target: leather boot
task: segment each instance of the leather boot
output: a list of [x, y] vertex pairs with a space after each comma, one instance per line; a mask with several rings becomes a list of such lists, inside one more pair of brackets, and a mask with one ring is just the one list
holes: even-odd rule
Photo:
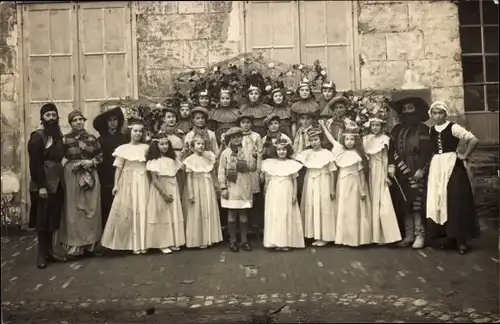
[[48, 253], [47, 242], [45, 233], [41, 232], [37, 232], [38, 239], [38, 243], [37, 264], [37, 268], [41, 269], [45, 269], [47, 266], [47, 259]]
[[47, 233], [47, 238], [46, 238], [48, 246], [47, 260], [51, 262], [66, 262], [67, 260], [67, 258], [63, 256], [61, 256], [55, 253], [53, 249], [53, 233], [49, 233], [51, 232]]
[[462, 255], [466, 254], [469, 250], [469, 248], [467, 244], [466, 245], [466, 240], [462, 239], [457, 239], [457, 242], [458, 254]]
[[415, 231], [413, 215], [409, 214], [404, 216], [405, 230], [405, 235], [404, 239], [397, 244], [398, 246], [402, 247], [406, 247], [410, 245], [414, 242], [415, 238]]
[[413, 249], [422, 249], [425, 245], [425, 230], [422, 219], [420, 214], [414, 214], [415, 234], [415, 240], [412, 246]]

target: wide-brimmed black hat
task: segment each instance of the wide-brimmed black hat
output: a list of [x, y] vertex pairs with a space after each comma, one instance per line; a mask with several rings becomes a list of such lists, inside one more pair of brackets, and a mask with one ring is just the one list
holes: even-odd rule
[[108, 126], [107, 125], [107, 120], [112, 116], [116, 116], [118, 120], [118, 129], [120, 129], [124, 124], [124, 117], [123, 112], [120, 106], [115, 106], [115, 107], [103, 111], [98, 115], [94, 118], [93, 125], [94, 129], [101, 133], [106, 131]]
[[390, 103], [391, 108], [399, 115], [400, 115], [405, 104], [412, 103], [415, 107], [415, 112], [419, 117], [420, 121], [426, 121], [429, 119], [428, 112], [430, 106], [423, 98], [417, 97], [407, 97]]

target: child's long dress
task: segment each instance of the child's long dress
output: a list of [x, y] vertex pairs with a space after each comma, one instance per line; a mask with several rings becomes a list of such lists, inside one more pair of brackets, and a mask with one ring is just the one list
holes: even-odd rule
[[[186, 247], [195, 247], [208, 246], [223, 240], [217, 199], [212, 176], [215, 163], [215, 156], [211, 151], [206, 151], [201, 155], [195, 153], [186, 158], [183, 162], [186, 167], [187, 178], [182, 200], [184, 216], [186, 220]], [[194, 199], [193, 203], [189, 201], [188, 180], [189, 182], [192, 175], [192, 191]]]
[[147, 201], [149, 189], [149, 182], [146, 170], [146, 153], [148, 149], [148, 145], [144, 144], [125, 144], [118, 147], [113, 154], [115, 158], [113, 165], [117, 167], [122, 167], [121, 175], [117, 186], [118, 190], [112, 205], [108, 221], [105, 227], [102, 239], [102, 245], [107, 248], [114, 250], [121, 250], [144, 251], [146, 248], [146, 217]]
[[364, 177], [362, 159], [354, 149], [350, 150], [345, 149], [340, 143], [336, 143], [333, 150], [336, 165], [339, 169], [337, 187], [337, 212], [336, 243], [349, 246], [358, 246], [372, 243], [372, 223], [370, 213], [370, 200], [368, 190], [365, 188], [365, 199], [361, 200], [361, 181], [360, 177]]
[[337, 169], [334, 163], [334, 156], [330, 151], [323, 149], [316, 151], [308, 148], [295, 158], [304, 165], [307, 169], [304, 180], [301, 202], [300, 206], [302, 215], [304, 219], [304, 225], [305, 237], [327, 242], [331, 242], [335, 241], [336, 222], [335, 205], [335, 200], [331, 199], [330, 195], [331, 189], [331, 173]]
[[179, 247], [185, 244], [185, 239], [184, 220], [181, 201], [181, 197], [176, 176], [180, 168], [180, 164], [170, 158], [164, 157], [159, 158], [159, 159], [148, 161], [146, 166], [147, 170], [157, 174], [159, 180], [167, 194], [173, 196], [173, 202], [167, 203], [153, 183], [151, 183], [149, 193], [147, 211], [146, 248], [157, 248], [161, 249], [171, 247]]
[[385, 244], [402, 240], [395, 211], [393, 205], [388, 185], [386, 181], [387, 177], [388, 163], [388, 150], [390, 138], [386, 135], [382, 134], [378, 136], [371, 134], [363, 138], [365, 151], [369, 156], [368, 162], [369, 168], [369, 187], [371, 204], [372, 226], [372, 238], [374, 243]]
[[301, 248], [305, 247], [302, 221], [298, 203], [292, 204], [293, 190], [293, 179], [298, 176], [298, 171], [302, 168], [302, 164], [292, 160], [267, 159], [262, 162], [262, 170], [268, 180], [267, 190], [265, 196], [265, 215], [264, 238], [264, 246], [267, 248], [283, 247]]

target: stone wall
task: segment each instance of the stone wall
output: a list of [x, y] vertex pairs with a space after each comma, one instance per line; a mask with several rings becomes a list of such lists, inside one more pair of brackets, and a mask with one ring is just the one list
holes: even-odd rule
[[13, 1], [6, 2], [2, 1], [0, 4], [0, 94], [1, 128], [1, 175], [2, 195], [8, 199], [15, 207], [9, 210], [9, 214], [15, 217], [19, 214], [20, 198], [20, 190], [21, 152], [23, 145], [20, 141], [20, 132], [21, 128], [19, 116], [19, 96], [21, 91], [18, 88], [18, 67], [17, 58], [18, 46], [17, 42], [18, 38], [17, 17], [16, 8]]
[[139, 3], [137, 20], [138, 40], [138, 55], [139, 95], [151, 97], [161, 97], [167, 94], [172, 84], [172, 75], [188, 68], [201, 68], [215, 62], [221, 61], [236, 55], [243, 51], [241, 32], [242, 28], [240, 15], [242, 11], [242, 2], [234, 1], [145, 1]]
[[422, 85], [432, 90], [432, 100], [443, 99], [449, 103], [453, 115], [464, 116], [464, 94], [462, 84], [461, 52], [459, 34], [458, 9], [456, 5], [447, 1], [361, 1], [358, 6], [361, 77], [361, 88], [398, 89], [402, 87], [405, 74], [409, 72], [418, 76]]

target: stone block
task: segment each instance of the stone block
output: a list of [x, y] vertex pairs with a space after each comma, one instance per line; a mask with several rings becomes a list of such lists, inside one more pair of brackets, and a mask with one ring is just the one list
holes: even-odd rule
[[432, 90], [432, 96], [431, 94], [432, 101], [441, 100], [445, 101], [445, 102], [451, 98], [454, 99], [463, 99], [464, 97], [464, 91], [462, 86], [454, 86], [452, 87], [434, 87]]
[[167, 41], [178, 40], [193, 39], [195, 36], [195, 20], [194, 15], [144, 15], [138, 22], [138, 27], [139, 41]]
[[392, 61], [404, 60], [417, 59], [423, 58], [425, 54], [424, 51], [424, 40], [422, 32], [418, 30], [415, 30], [410, 32], [396, 33], [391, 33], [386, 35], [387, 45], [387, 60]]
[[181, 14], [205, 13], [205, 1], [179, 1], [178, 6], [178, 12]]
[[139, 69], [139, 95], [141, 95], [155, 98], [164, 97], [173, 90], [172, 75], [172, 71], [165, 69]]
[[204, 40], [192, 40], [188, 41], [184, 41], [183, 50], [183, 59], [184, 65], [194, 68], [206, 67], [208, 64], [208, 41]]
[[197, 15], [195, 23], [196, 28], [195, 33], [195, 39], [209, 39], [226, 40], [228, 35], [229, 19], [229, 14], [213, 14]]
[[423, 85], [429, 87], [462, 86], [462, 70], [460, 64], [452, 58], [445, 58], [443, 59], [431, 59], [415, 60], [409, 61], [409, 69], [416, 71], [420, 76], [420, 80]]
[[239, 54], [240, 54], [240, 44], [237, 42], [225, 42], [218, 40], [209, 40], [209, 45], [208, 58], [209, 64], [214, 64], [212, 63], [223, 61]]
[[379, 89], [396, 89], [401, 88], [403, 82], [405, 71], [407, 67], [407, 62], [399, 62], [393, 61], [391, 62], [368, 62], [361, 67], [361, 88], [366, 89], [366, 88]]
[[182, 66], [183, 62], [184, 41], [180, 40], [175, 41], [171, 41], [141, 42], [138, 43], [138, 68], [141, 69], [149, 68], [156, 69], [168, 69]]
[[233, 1], [206, 1], [206, 6], [207, 12], [223, 12], [227, 13], [231, 12], [232, 8]]
[[363, 61], [367, 62], [372, 61], [380, 61], [387, 60], [387, 49], [386, 38], [385, 34], [362, 34], [360, 37], [360, 42], [361, 54]]
[[423, 31], [425, 42], [425, 53], [427, 58], [454, 57], [459, 57], [461, 50], [459, 36], [459, 31], [458, 10], [456, 5], [446, 1], [437, 1], [433, 2], [427, 1], [418, 2], [408, 2], [409, 10], [409, 23], [410, 29], [417, 29]]
[[174, 14], [178, 13], [178, 1], [138, 1], [138, 8], [139, 14], [152, 15], [159, 15]]
[[408, 5], [405, 3], [393, 3], [389, 4], [377, 4], [360, 6], [359, 22], [361, 33], [370, 33], [374, 32], [378, 33], [389, 32], [402, 32], [408, 30]]

